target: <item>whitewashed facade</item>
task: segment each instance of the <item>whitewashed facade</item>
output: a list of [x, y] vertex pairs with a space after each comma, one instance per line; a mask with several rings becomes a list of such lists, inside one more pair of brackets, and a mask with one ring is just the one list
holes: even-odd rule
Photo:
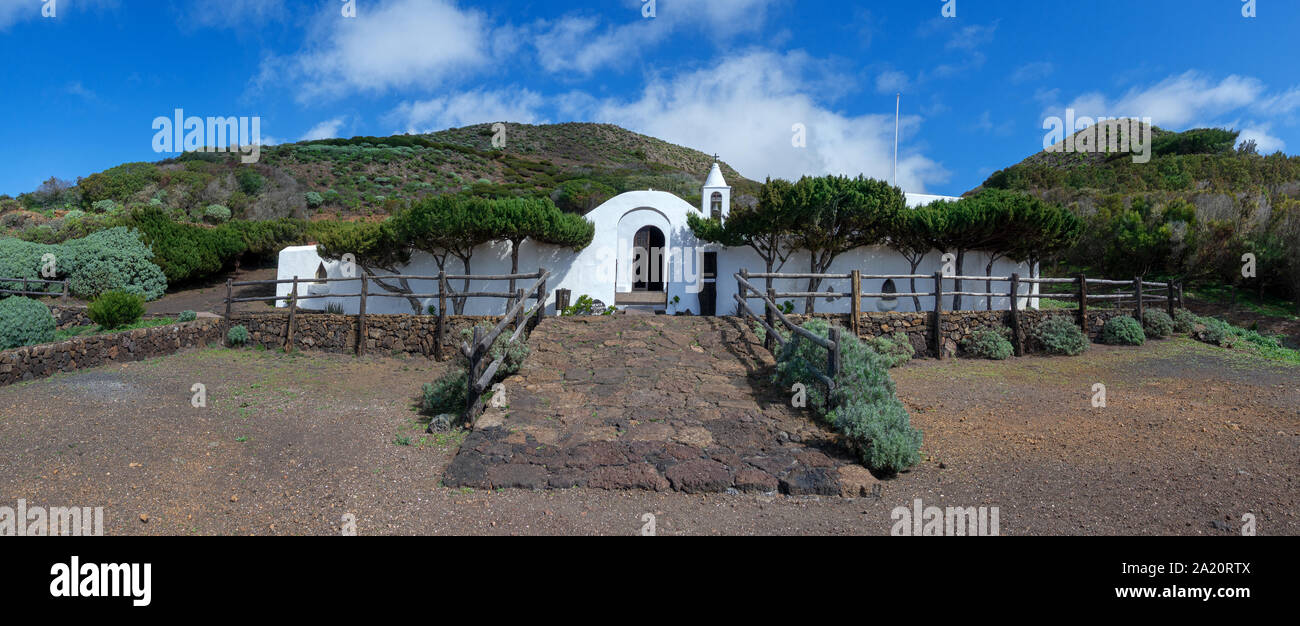
[[[697, 241], [687, 224], [687, 216], [717, 214], [725, 221], [730, 211], [731, 190], [715, 162], [702, 190], [701, 206], [695, 207], [669, 192], [649, 190], [623, 193], [607, 201], [586, 215], [596, 226], [592, 244], [580, 252], [524, 241], [520, 251], [520, 273], [529, 273], [544, 267], [550, 270], [548, 312], [554, 313], [554, 289], [569, 289], [574, 300], [585, 294], [608, 305], [696, 315], [709, 312], [709, 295], [715, 298], [714, 314], [734, 314], [737, 286], [733, 275], [743, 268], [753, 272], [764, 272], [763, 260], [750, 248], [729, 248]], [[357, 294], [360, 281], [314, 283], [318, 277], [345, 278], [342, 262], [322, 260], [314, 245], [285, 248], [279, 255], [278, 278], [300, 278], [299, 294]], [[909, 264], [898, 253], [881, 245], [850, 251], [834, 260], [830, 273], [847, 273], [856, 268], [865, 274], [894, 275], [911, 273]], [[508, 274], [510, 269], [510, 243], [501, 242], [482, 246], [471, 257], [472, 275]], [[352, 315], [360, 309], [357, 296], [300, 300], [302, 309], [323, 310], [332, 303]], [[405, 298], [371, 297], [367, 302], [368, 313], [412, 313], [412, 307]], [[915, 311], [912, 297], [888, 300], [866, 299], [863, 311]], [[504, 310], [504, 300], [480, 298], [466, 303], [465, 315], [500, 315]], [[416, 251], [403, 274], [433, 276], [440, 271], [431, 256]], [[908, 280], [885, 286], [885, 281], [863, 279], [863, 292], [912, 292]], [[1030, 267], [1001, 259], [994, 264], [992, 276], [1008, 276], [1014, 272], [1031, 277]], [[849, 312], [848, 298], [818, 298], [816, 312]], [[968, 252], [964, 269], [966, 275], [984, 275], [987, 255]], [[779, 272], [809, 272], [808, 254], [796, 252]], [[469, 291], [507, 292], [505, 281], [473, 281]], [[941, 269], [941, 254], [932, 251], [915, 273], [930, 274]], [[806, 292], [807, 280], [776, 280], [777, 292]], [[945, 197], [907, 193], [908, 206], [918, 206]], [[415, 293], [436, 293], [436, 281], [410, 281]], [[848, 291], [848, 281], [824, 281], [819, 291]], [[963, 309], [985, 309], [985, 298], [963, 297]], [[465, 273], [459, 259], [449, 258], [447, 270], [452, 275]], [[916, 280], [917, 292], [933, 292], [933, 280]], [[963, 291], [983, 291], [985, 282], [966, 281]], [[994, 298], [993, 309], [1009, 309], [1009, 298]], [[286, 298], [293, 286], [281, 283], [276, 294]], [[931, 310], [933, 297], [921, 298], [921, 310]], [[994, 291], [1009, 291], [1007, 282], [994, 282]], [[1022, 297], [1021, 306], [1036, 307], [1036, 301]], [[462, 281], [453, 281], [452, 290], [462, 291]], [[384, 292], [372, 282], [368, 293]], [[704, 272], [716, 258], [716, 272]], [[796, 311], [803, 311], [803, 300], [795, 300]], [[945, 309], [952, 309], [952, 297], [945, 298]], [[532, 281], [524, 280], [516, 287], [527, 287]]]

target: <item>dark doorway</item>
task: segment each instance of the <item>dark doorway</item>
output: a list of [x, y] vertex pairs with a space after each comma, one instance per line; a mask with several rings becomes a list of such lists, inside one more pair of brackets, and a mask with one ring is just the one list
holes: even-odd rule
[[633, 241], [633, 291], [664, 292], [665, 288], [664, 282], [665, 276], [664, 262], [666, 254], [664, 249], [666, 242], [664, 234], [656, 227], [646, 226], [636, 232]]
[[715, 316], [717, 309], [717, 252], [703, 252], [703, 265], [701, 276], [703, 283], [699, 296], [701, 313], [702, 316]]

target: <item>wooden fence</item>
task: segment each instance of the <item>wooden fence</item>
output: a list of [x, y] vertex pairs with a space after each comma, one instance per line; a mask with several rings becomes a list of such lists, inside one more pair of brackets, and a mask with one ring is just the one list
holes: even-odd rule
[[[824, 338], [792, 322], [775, 302], [774, 291], [769, 289], [766, 295], [748, 282], [748, 272], [743, 270], [735, 275], [738, 286], [738, 293], [733, 296], [742, 315], [749, 315], [765, 328], [765, 347], [776, 355], [778, 347], [784, 347], [786, 340], [775, 329], [777, 321], [791, 332], [827, 349], [828, 357], [825, 372], [816, 372], [817, 377], [827, 386], [827, 397], [830, 398], [835, 386], [834, 380], [841, 364], [840, 331], [838, 327], [832, 325], [829, 332], [829, 338]], [[751, 294], [764, 301], [765, 316], [759, 316], [749, 306], [747, 301]], [[857, 318], [855, 314], [854, 330], [856, 334]]]
[[[0, 295], [47, 297], [60, 297], [62, 301], [66, 302], [70, 295], [68, 280], [57, 281], [53, 280], [44, 280], [21, 278], [0, 278], [0, 285], [13, 284], [21, 284], [22, 288], [17, 290], [5, 289], [0, 289]], [[27, 288], [32, 284], [49, 285], [62, 285], [62, 292], [40, 291], [32, 291]]]
[[[464, 418], [471, 421], [483, 408], [482, 395], [504, 361], [504, 355], [486, 364], [486, 358], [493, 343], [512, 322], [516, 327], [509, 341], [517, 341], [529, 327], [533, 329], [545, 314], [545, 304], [549, 297], [547, 282], [551, 272], [542, 267], [537, 273], [505, 275], [451, 275], [441, 272], [436, 276], [397, 275], [393, 276], [313, 279], [314, 283], [361, 281], [359, 293], [298, 295], [301, 278], [238, 282], [228, 279], [225, 303], [225, 318], [228, 326], [234, 303], [288, 300], [289, 312], [285, 341], [286, 349], [293, 347], [298, 300], [359, 297], [359, 307], [356, 354], [364, 355], [367, 335], [367, 298], [439, 298], [435, 345], [435, 358], [442, 359], [443, 341], [448, 326], [447, 300], [457, 298], [502, 298], [513, 304], [494, 328], [486, 333], [476, 326], [471, 344], [461, 342], [461, 352], [469, 360], [467, 405]], [[387, 293], [369, 293], [369, 283], [377, 279], [436, 280], [439, 286], [438, 292], [427, 294]], [[519, 289], [514, 292], [456, 292], [449, 287], [450, 280], [502, 281], [536, 279], [529, 289]], [[275, 285], [291, 284], [289, 296], [233, 297], [234, 287]], [[537, 305], [531, 314], [525, 315], [528, 300], [536, 300]]]
[[[851, 332], [859, 335], [863, 298], [932, 298], [931, 341], [934, 352], [941, 360], [943, 356], [942, 308], [944, 296], [985, 297], [1010, 298], [1010, 319], [1013, 345], [1017, 356], [1023, 356], [1024, 349], [1020, 325], [1020, 298], [1077, 300], [1077, 320], [1084, 333], [1088, 333], [1088, 302], [1111, 301], [1120, 304], [1135, 303], [1135, 318], [1142, 321], [1147, 302], [1164, 302], [1171, 318], [1176, 307], [1183, 306], [1183, 286], [1181, 282], [1149, 282], [1137, 277], [1131, 280], [1113, 280], [1089, 278], [1082, 274], [1072, 278], [1026, 278], [1014, 273], [1010, 277], [987, 276], [949, 276], [939, 272], [929, 275], [865, 275], [856, 270], [846, 274], [784, 273], [751, 273], [744, 269], [735, 275], [738, 282], [737, 301], [742, 315], [747, 314], [760, 320], [767, 331], [766, 347], [774, 352], [777, 345], [773, 339], [774, 317], [790, 328], [795, 328], [775, 302], [781, 298], [850, 297]], [[850, 292], [779, 292], [769, 288], [765, 293], [752, 285], [749, 279], [779, 279], [850, 280]], [[930, 279], [935, 287], [929, 292], [870, 293], [862, 291], [861, 284], [863, 280], [899, 280]], [[1010, 286], [1008, 292], [944, 290], [944, 281], [959, 281], [1008, 282]], [[1073, 292], [1033, 293], [1035, 285], [1075, 285]], [[767, 310], [764, 318], [759, 318], [747, 305], [748, 298], [762, 298]], [[1089, 292], [1089, 285], [1112, 288], [1109, 293], [1099, 294]], [[1131, 287], [1133, 291], [1116, 291], [1121, 287]], [[1022, 285], [1030, 285], [1028, 292], [1022, 292]], [[813, 340], [826, 348], [825, 340]], [[778, 336], [776, 342], [783, 343]]]
[[[522, 289], [517, 291], [517, 301], [493, 329], [485, 334], [479, 326], [474, 326], [472, 344], [463, 342], [460, 347], [462, 354], [469, 360], [468, 375], [468, 392], [465, 419], [472, 422], [483, 409], [482, 394], [490, 385], [507, 355], [503, 354], [485, 365], [486, 358], [492, 345], [510, 323], [514, 323], [515, 329], [509, 340], [513, 343], [521, 338], [526, 328], [533, 328], [545, 315], [545, 303], [549, 297], [547, 289], [548, 271], [542, 269], [537, 276], [537, 280], [527, 293]], [[538, 304], [534, 312], [525, 319], [525, 308], [528, 298], [536, 296]]]
[[[537, 279], [543, 288], [549, 272], [544, 268], [535, 273], [507, 275], [452, 275], [441, 272], [435, 276], [395, 275], [313, 279], [305, 280], [300, 278], [238, 282], [228, 279], [226, 284], [225, 311], [226, 321], [231, 318], [233, 304], [248, 302], [269, 302], [288, 301], [289, 317], [285, 346], [292, 346], [299, 300], [338, 298], [359, 298], [358, 327], [356, 353], [363, 356], [365, 350], [367, 302], [369, 298], [438, 299], [438, 322], [436, 327], [435, 358], [443, 359], [443, 341], [447, 328], [447, 299], [466, 298], [502, 298], [510, 301], [531, 299], [538, 294], [520, 289], [515, 292], [456, 292], [449, 285], [452, 280], [470, 280], [493, 281]], [[439, 291], [432, 293], [370, 293], [369, 284], [378, 280], [398, 280], [396, 279], [437, 281]], [[315, 283], [360, 282], [358, 293], [298, 295], [299, 285], [305, 282]], [[291, 284], [289, 296], [262, 296], [235, 298], [232, 293], [236, 287]]]

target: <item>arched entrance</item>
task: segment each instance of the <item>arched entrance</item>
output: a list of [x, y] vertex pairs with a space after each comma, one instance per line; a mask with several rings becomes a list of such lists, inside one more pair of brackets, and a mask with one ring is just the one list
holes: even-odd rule
[[666, 258], [666, 238], [662, 231], [654, 226], [644, 226], [634, 234], [632, 255], [633, 265], [633, 292], [665, 292]]

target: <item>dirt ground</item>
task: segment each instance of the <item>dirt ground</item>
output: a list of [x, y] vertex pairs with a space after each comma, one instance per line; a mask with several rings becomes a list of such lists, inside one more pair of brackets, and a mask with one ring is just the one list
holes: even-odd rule
[[[1300, 370], [1184, 340], [1169, 340], [1134, 349], [1096, 346], [1082, 358], [1022, 358], [1002, 363], [963, 360], [915, 362], [893, 372], [901, 395], [926, 435], [921, 466], [884, 483], [880, 498], [709, 495], [580, 489], [549, 491], [453, 489], [441, 486], [441, 477], [464, 435], [425, 436], [414, 407], [419, 387], [446, 367], [426, 360], [208, 349], [124, 366], [116, 365], [0, 388], [0, 505], [105, 506], [105, 534], [336, 534], [346, 514], [355, 515], [358, 534], [638, 534], [652, 513], [658, 534], [888, 534], [891, 510], [920, 498], [928, 506], [998, 506], [1001, 534], [1227, 534], [1237, 531], [1242, 513], [1256, 514], [1259, 534], [1299, 534]], [[194, 383], [206, 385], [207, 408], [191, 407]], [[1093, 384], [1106, 384], [1107, 407], [1092, 408]]]

